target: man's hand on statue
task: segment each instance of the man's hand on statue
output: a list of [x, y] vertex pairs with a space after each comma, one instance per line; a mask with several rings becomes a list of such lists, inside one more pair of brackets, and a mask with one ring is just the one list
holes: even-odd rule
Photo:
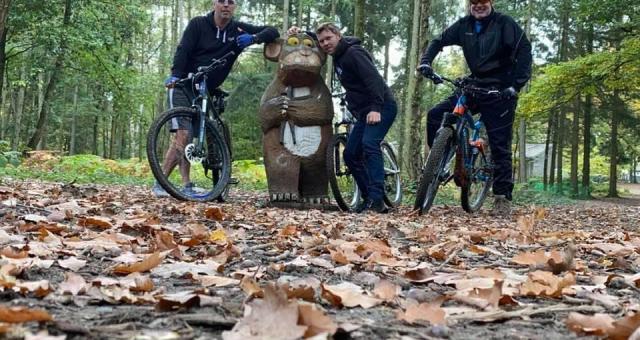
[[292, 35], [297, 34], [301, 32], [301, 29], [299, 27], [295, 26], [291, 26], [288, 30], [287, 33], [288, 35]]
[[374, 124], [378, 124], [381, 120], [381, 116], [380, 112], [372, 111], [368, 113], [367, 118], [367, 124], [374, 125]]

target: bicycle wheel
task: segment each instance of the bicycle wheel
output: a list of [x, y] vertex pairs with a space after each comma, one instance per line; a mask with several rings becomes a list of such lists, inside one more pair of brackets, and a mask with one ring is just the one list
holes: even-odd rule
[[151, 170], [158, 183], [172, 196], [180, 200], [199, 201], [210, 201], [221, 195], [225, 189], [230, 178], [231, 162], [228, 147], [219, 133], [209, 120], [205, 124], [205, 141], [198, 151], [196, 133], [198, 129], [198, 110], [190, 108], [180, 107], [166, 111], [157, 118], [150, 127], [147, 139], [147, 155]]
[[384, 200], [387, 205], [391, 207], [396, 207], [401, 203], [402, 197], [402, 186], [401, 182], [400, 171], [394, 151], [390, 144], [385, 141], [383, 141], [381, 145], [382, 154], [383, 154], [385, 177], [384, 189], [385, 191]]
[[335, 135], [327, 148], [326, 160], [329, 183], [335, 200], [340, 209], [344, 211], [351, 211], [356, 205], [360, 198], [360, 192], [354, 179], [344, 161], [343, 154], [347, 141], [346, 135]]
[[422, 171], [422, 175], [419, 183], [413, 210], [418, 210], [420, 215], [426, 212], [431, 208], [441, 181], [440, 174], [448, 161], [445, 156], [451, 144], [451, 139], [454, 131], [451, 128], [446, 127], [440, 129], [436, 136]]
[[[461, 202], [463, 209], [469, 213], [477, 212], [482, 206], [487, 196], [493, 181], [493, 172], [489, 147], [481, 138], [479, 141], [483, 145], [477, 148], [478, 153], [469, 155], [472, 159], [472, 168], [467, 173], [464, 183], [461, 188]], [[470, 152], [473, 148], [469, 148]]]

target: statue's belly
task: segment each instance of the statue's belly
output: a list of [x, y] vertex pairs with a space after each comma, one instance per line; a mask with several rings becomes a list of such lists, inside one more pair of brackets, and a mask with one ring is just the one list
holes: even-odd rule
[[[286, 124], [283, 139], [283, 144], [287, 150], [289, 150], [294, 155], [302, 157], [307, 157], [316, 153], [320, 145], [322, 136], [320, 126], [311, 126], [301, 127], [290, 124]], [[293, 135], [292, 133], [290, 125], [293, 126]], [[295, 136], [295, 144], [294, 141], [294, 134]]]

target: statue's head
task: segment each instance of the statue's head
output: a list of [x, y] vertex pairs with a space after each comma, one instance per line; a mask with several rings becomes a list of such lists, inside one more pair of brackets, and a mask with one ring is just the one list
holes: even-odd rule
[[299, 33], [287, 36], [283, 39], [279, 39], [265, 46], [264, 51], [265, 58], [271, 61], [279, 63], [278, 76], [285, 85], [290, 86], [309, 86], [316, 82], [320, 75], [322, 67], [326, 60], [326, 55], [319, 47], [317, 41], [308, 35], [303, 33]]

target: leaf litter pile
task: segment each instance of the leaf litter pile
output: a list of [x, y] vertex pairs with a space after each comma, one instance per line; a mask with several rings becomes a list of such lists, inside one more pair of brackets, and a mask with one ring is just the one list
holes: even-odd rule
[[18, 339], [102, 338], [107, 339], [209, 339], [387, 338], [408, 339], [437, 338], [573, 338], [585, 335], [615, 339], [640, 338], [640, 208], [621, 206], [520, 208], [511, 219], [495, 219], [486, 214], [468, 215], [458, 207], [436, 207], [426, 216], [417, 216], [405, 207], [388, 215], [272, 209], [263, 207], [267, 195], [232, 192], [230, 202], [199, 204], [151, 197], [147, 188], [78, 186], [36, 182], [6, 182], [0, 189], [0, 297], [0, 335]]

